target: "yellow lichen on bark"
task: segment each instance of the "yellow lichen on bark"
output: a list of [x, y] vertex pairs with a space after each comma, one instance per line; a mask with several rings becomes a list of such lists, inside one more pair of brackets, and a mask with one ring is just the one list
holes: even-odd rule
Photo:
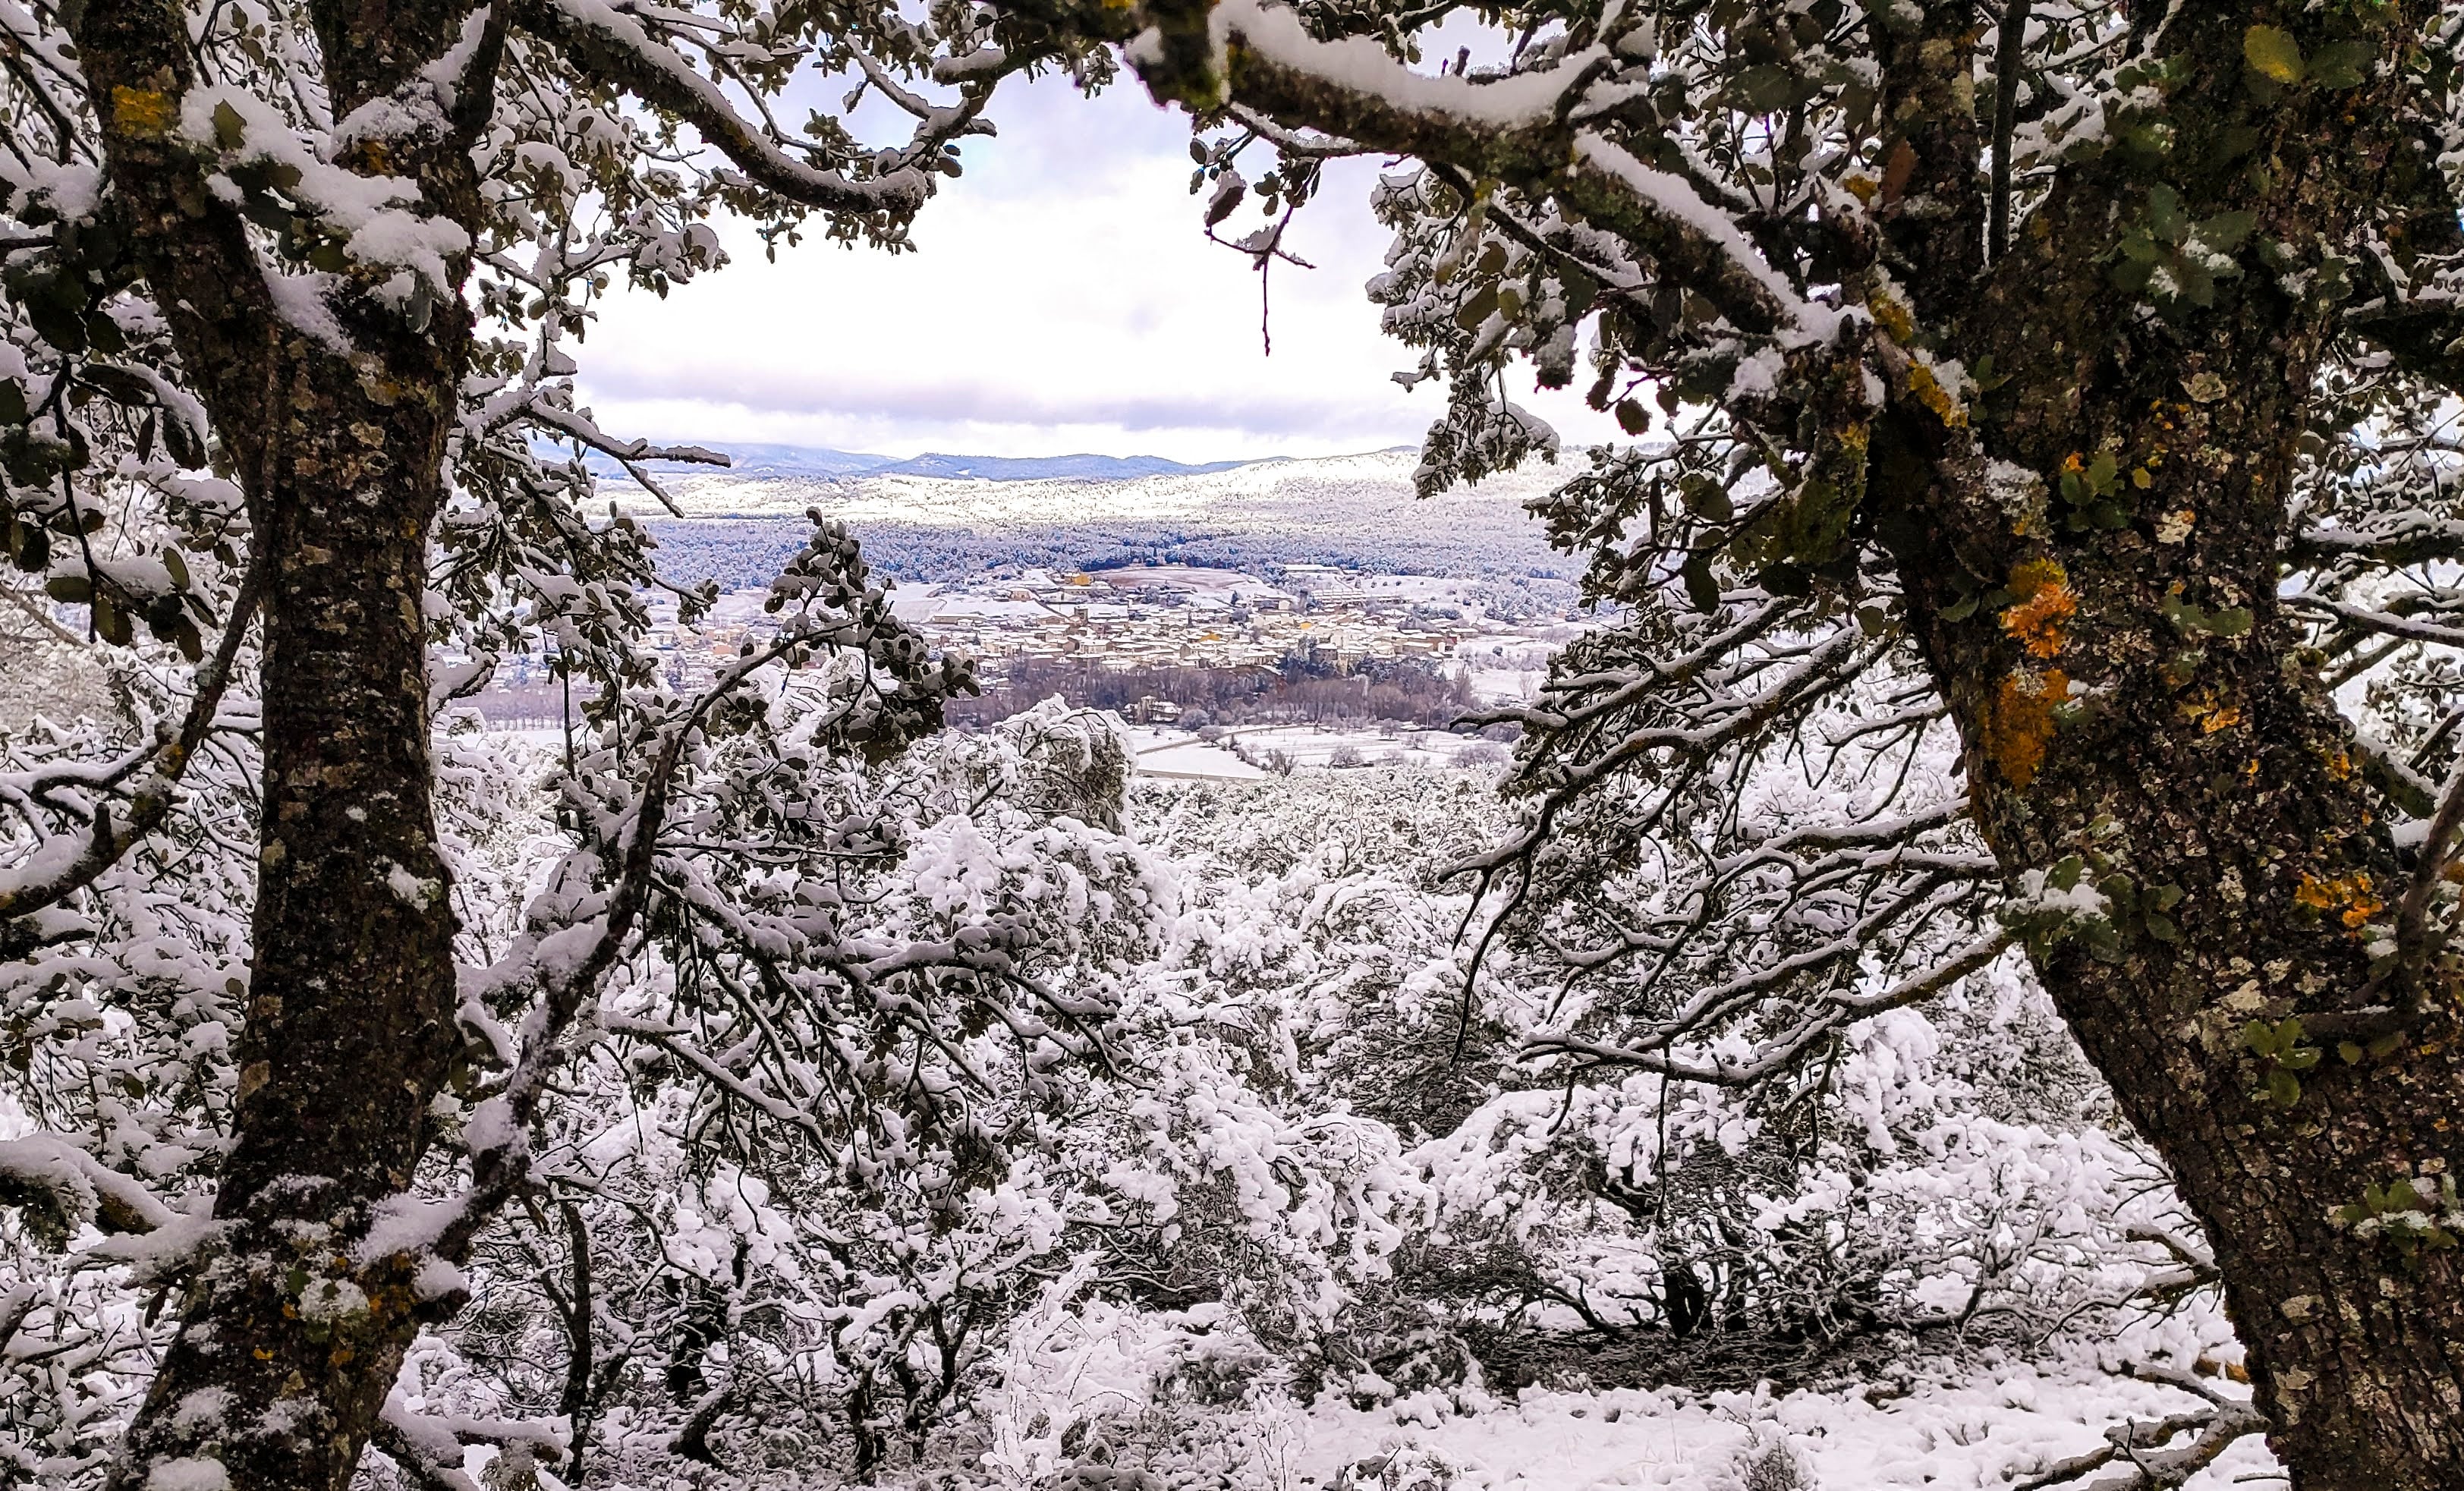
[[1969, 422], [1967, 411], [1923, 361], [1914, 361], [1908, 372], [1909, 390], [1918, 401], [1936, 415], [1947, 428], [1965, 428]]
[[2068, 697], [2069, 679], [2061, 669], [2056, 669], [2040, 673], [2014, 671], [2001, 679], [1987, 721], [1985, 750], [2004, 778], [2015, 787], [2027, 787], [2038, 771], [2055, 730], [2054, 710]]
[[167, 133], [176, 117], [176, 109], [169, 96], [158, 90], [139, 89], [122, 85], [113, 88], [114, 121], [130, 134], [148, 137], [158, 137]]

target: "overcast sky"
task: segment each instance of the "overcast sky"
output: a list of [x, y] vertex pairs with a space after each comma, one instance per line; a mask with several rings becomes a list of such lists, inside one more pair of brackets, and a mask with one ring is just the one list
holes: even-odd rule
[[[1315, 269], [1274, 268], [1271, 357], [1261, 347], [1259, 281], [1246, 257], [1204, 240], [1192, 196], [1185, 117], [1156, 108], [1132, 79], [1089, 101], [1059, 78], [1003, 91], [994, 109], [1001, 137], [965, 143], [966, 176], [945, 184], [915, 227], [916, 252], [893, 255], [807, 241], [768, 264], [749, 232], [727, 232], [733, 265], [661, 300], [637, 294], [614, 301], [582, 351], [583, 392], [610, 432], [671, 441], [782, 443], [889, 454], [1155, 454], [1187, 461], [1346, 453], [1417, 442], [1443, 398], [1435, 384], [1406, 393], [1389, 376], [1413, 362], [1411, 351], [1382, 337], [1362, 285], [1378, 271], [1388, 238], [1365, 206], [1377, 163], [1338, 163], [1325, 193], [1300, 215], [1291, 244]], [[1568, 395], [1530, 400], [1574, 446], [1606, 430]], [[1233, 220], [1244, 230], [1262, 220], [1250, 208]]]

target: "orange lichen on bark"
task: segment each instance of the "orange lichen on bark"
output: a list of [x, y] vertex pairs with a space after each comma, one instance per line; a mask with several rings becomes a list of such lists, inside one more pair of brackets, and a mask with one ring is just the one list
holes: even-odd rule
[[2322, 913], [2334, 912], [2345, 928], [2359, 930], [2385, 907], [2383, 901], [2375, 896], [2373, 883], [2369, 874], [2358, 870], [2350, 874], [2322, 880], [2305, 870], [2295, 892], [2296, 904]]
[[2032, 656], [2047, 660], [2059, 654], [2067, 643], [2067, 625], [2078, 610], [2078, 597], [2068, 584], [2065, 570], [2053, 559], [2033, 559], [2015, 565], [2007, 585], [2017, 600], [2001, 613], [2001, 626]]
[[2047, 746], [2055, 731], [2054, 709], [2068, 697], [2069, 678], [2058, 669], [2035, 674], [2018, 670], [2001, 679], [1987, 723], [1986, 749], [1996, 767], [2013, 786], [2025, 788], [2040, 768]]

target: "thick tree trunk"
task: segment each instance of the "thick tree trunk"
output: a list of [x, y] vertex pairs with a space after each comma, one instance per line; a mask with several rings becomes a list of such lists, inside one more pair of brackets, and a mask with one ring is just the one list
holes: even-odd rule
[[111, 1485], [137, 1491], [165, 1460], [214, 1460], [239, 1491], [346, 1487], [417, 1325], [447, 1304], [398, 1251], [369, 1256], [369, 1229], [408, 1185], [420, 1153], [425, 1116], [457, 1047], [447, 873], [433, 840], [424, 655], [425, 551], [450, 405], [436, 369], [345, 362], [295, 340], [282, 352], [261, 489], [252, 493], [262, 545], [276, 558], [265, 606], [263, 819], [249, 1019], [240, 1040], [235, 1146], [226, 1163], [215, 1214], [224, 1234], [186, 1297], [182, 1327], [155, 1381]]
[[[2464, 1487], [2464, 1260], [2453, 1247], [2409, 1246], [2336, 1219], [2373, 1187], [2463, 1163], [2453, 1128], [2464, 1100], [2464, 1053], [2451, 988], [2437, 987], [2393, 1043], [2333, 1034], [2388, 991], [2372, 985], [2371, 946], [2393, 921], [2413, 871], [2380, 822], [2350, 728], [2325, 694], [2276, 597], [2297, 445], [2332, 307], [2304, 303], [2260, 274], [2226, 285], [2211, 309], [2180, 303], [2153, 316], [2110, 287], [2114, 216], [2146, 211], [2145, 168], [2119, 165], [2043, 207], [1969, 319], [1960, 355], [2019, 373], [1971, 413], [1999, 465], [1961, 458], [1934, 414], [1904, 408], [1875, 432], [1878, 533], [1895, 552], [1916, 634], [1962, 730], [1977, 823], [2020, 889], [2071, 857], [2109, 903], [2110, 942], [2084, 923], [2040, 925], [2031, 942], [2038, 971], [2073, 1030], [2210, 1234], [2273, 1443], [2302, 1491], [2430, 1491]], [[2216, 67], [2172, 112], [2185, 125], [2162, 172], [2194, 217], [2248, 208], [2261, 236], [2306, 243], [2390, 187], [2392, 139], [2358, 140], [2301, 108], [2257, 109], [2239, 77], [2243, 18], [2217, 15], [2182, 45]], [[2291, 1019], [2311, 1032], [2287, 1052], [2268, 1044]], [[2256, 151], [2222, 143], [2243, 122], [2262, 130]]]
[[[194, 70], [180, 12], [138, 0], [93, 0], [73, 21], [115, 188], [131, 206], [135, 246], [249, 501], [253, 559], [269, 567], [261, 607], [264, 784], [249, 1015], [238, 1042], [233, 1146], [223, 1167], [210, 1256], [190, 1278], [180, 1327], [108, 1482], [115, 1491], [146, 1488], [167, 1463], [187, 1462], [164, 1483], [253, 1491], [341, 1491], [349, 1482], [417, 1327], [460, 1303], [454, 1276], [376, 1231], [410, 1186], [429, 1111], [459, 1046], [448, 876], [434, 839], [425, 657], [426, 541], [443, 494], [442, 462], [470, 353], [471, 317], [451, 292], [430, 316], [414, 317], [370, 292], [390, 273], [381, 264], [335, 277], [324, 310], [339, 325], [303, 329], [271, 296], [243, 222], [215, 196], [197, 153], [171, 131]], [[463, 53], [459, 90], [445, 90], [421, 72], [463, 37], [467, 0], [416, 1], [351, 11], [319, 8], [329, 93], [338, 117], [397, 93], [424, 107], [379, 113], [402, 132], [360, 136], [344, 167], [416, 181], [425, 208], [466, 228], [479, 217], [470, 143], [486, 121], [502, 8]]]
[[[1939, 677], [1974, 681], [1953, 689], [1981, 826], [2014, 876], [2080, 856], [2083, 886], [2104, 886], [2120, 948], [2049, 929], [2035, 960], [2067, 1022], [2140, 1132], [2158, 1150], [2210, 1236], [2274, 1443], [2303, 1491], [2419, 1491], [2464, 1486], [2464, 1272], [2457, 1252], [2360, 1236], [2334, 1217], [2396, 1177], [2441, 1172], [2458, 1160], [2453, 1124], [2464, 1108], [2464, 1043], [2443, 987], [2391, 1050], [2312, 1033], [2319, 1064], [2293, 1073], [2299, 1094], [2267, 1090], [2274, 1062], [2245, 1039], [2253, 1020], [2327, 1028], [2369, 988], [2367, 944], [2391, 920], [2409, 875], [2372, 816], [2344, 723], [2309, 678], [2283, 674], [2291, 627], [2259, 590], [2226, 599], [2260, 613], [2245, 639], [2183, 638], [2162, 610], [2174, 570], [2153, 552], [2109, 568], [2065, 551], [2080, 611], [2069, 645], [2031, 668], [2009, 657], [2013, 640], [1939, 618], [1955, 599], [1937, 572], [1909, 569]], [[2064, 674], [2094, 690], [2070, 719], [2045, 711], [2035, 690]], [[2249, 481], [2236, 462], [2215, 486]]]
[[[2306, 1036], [2320, 1063], [2294, 1074], [2299, 1095], [2267, 1089], [2274, 1062], [2245, 1040], [2249, 1024], [2299, 1019], [2318, 1031], [2359, 1001], [2371, 977], [2365, 944], [2392, 918], [2409, 873], [2372, 817], [2345, 725], [2309, 678], [2283, 674], [2291, 627], [2261, 591], [2227, 598], [2260, 613], [2246, 638], [2182, 637], [2163, 610], [2178, 557], [2149, 551], [2111, 566], [2064, 551], [2079, 607], [2072, 637], [2054, 658], [2014, 660], [2013, 637], [1940, 619], [1956, 599], [1940, 570], [1908, 569], [1939, 676], [1969, 681], [1953, 689], [1981, 826], [2014, 876], [2080, 857], [2083, 885], [2104, 887], [2119, 948], [2048, 928], [2035, 961], [2064, 1018], [2139, 1130], [2159, 1151], [2210, 1236], [2274, 1443], [2303, 1491], [2416, 1491], [2464, 1486], [2464, 1272], [2457, 1253], [2360, 1236], [2333, 1217], [2375, 1187], [2455, 1162], [2454, 1121], [2464, 1107], [2464, 1047], [2444, 989], [2396, 1046], [2348, 1063], [2335, 1036]], [[2094, 690], [2066, 719], [2034, 691], [2065, 674]], [[2249, 481], [2238, 464], [2216, 475], [2216, 488]]]

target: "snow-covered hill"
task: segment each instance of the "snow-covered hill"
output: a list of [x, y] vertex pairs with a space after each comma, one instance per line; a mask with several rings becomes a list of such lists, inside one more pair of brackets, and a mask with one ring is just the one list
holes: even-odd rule
[[[1074, 457], [1052, 462], [1007, 462], [987, 458], [924, 456], [893, 468], [832, 474], [793, 472], [757, 461], [743, 469], [681, 474], [664, 483], [689, 515], [699, 517], [793, 515], [815, 504], [850, 522], [872, 518], [987, 529], [1117, 519], [1197, 519], [1246, 527], [1338, 527], [1351, 531], [1379, 520], [1459, 521], [1530, 526], [1521, 504], [1563, 479], [1563, 470], [1545, 466], [1482, 483], [1420, 506], [1410, 481], [1419, 457], [1407, 449], [1361, 454], [1121, 474], [1089, 464], [1112, 458]], [[661, 512], [652, 496], [622, 480], [606, 483], [606, 494], [636, 512]], [[1065, 474], [1025, 475], [1035, 466], [1070, 466]], [[985, 468], [1007, 469], [999, 478], [978, 472]]]
[[[1118, 563], [1153, 554], [1210, 564], [1320, 562], [1405, 573], [1573, 578], [1577, 566], [1550, 549], [1525, 504], [1568, 475], [1567, 468], [1543, 466], [1422, 501], [1412, 491], [1413, 451], [1396, 450], [1331, 458], [1266, 461], [1212, 471], [1185, 471], [1110, 480], [1060, 477], [993, 480], [869, 471], [834, 477], [731, 471], [672, 477], [663, 482], [690, 520], [800, 519], [808, 508], [847, 522], [886, 559], [918, 547], [970, 570], [1014, 556], [1018, 563]], [[622, 509], [678, 527], [649, 492], [618, 479], [602, 488]], [[671, 537], [662, 528], [662, 541], [676, 549], [734, 541], [715, 532]], [[942, 578], [938, 560], [890, 567], [921, 578]]]
[[[1113, 481], [1161, 474], [1186, 474], [1227, 470], [1243, 463], [1232, 461], [1188, 464], [1153, 456], [1112, 456], [1083, 453], [1050, 457], [996, 457], [927, 452], [909, 458], [794, 446], [749, 444], [728, 446], [732, 474], [759, 479], [829, 479], [856, 475], [914, 475], [998, 481], [1047, 480]], [[660, 475], [684, 475], [707, 472], [708, 467], [671, 461], [649, 461], [645, 468]], [[622, 476], [621, 467], [610, 458], [593, 455], [589, 466], [605, 479]]]

